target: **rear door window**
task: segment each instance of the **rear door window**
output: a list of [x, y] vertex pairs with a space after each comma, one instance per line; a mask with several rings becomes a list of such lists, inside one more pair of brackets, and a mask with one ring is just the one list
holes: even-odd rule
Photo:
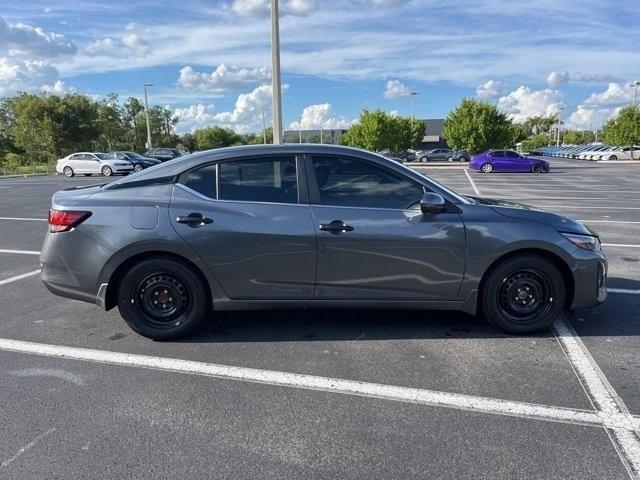
[[296, 162], [294, 157], [273, 157], [269, 158], [261, 158], [245, 159], [226, 162], [219, 164], [219, 190], [218, 199], [254, 202], [287, 203], [298, 203], [298, 192]]

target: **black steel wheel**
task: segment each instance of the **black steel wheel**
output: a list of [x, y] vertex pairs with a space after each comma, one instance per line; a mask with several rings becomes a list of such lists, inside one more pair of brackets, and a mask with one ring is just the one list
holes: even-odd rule
[[529, 253], [510, 257], [493, 267], [483, 278], [480, 294], [480, 312], [488, 322], [510, 333], [530, 333], [549, 326], [560, 314], [565, 304], [566, 288], [563, 276], [558, 267], [553, 261], [542, 256]]
[[199, 324], [206, 316], [209, 310], [207, 287], [201, 279], [193, 270], [180, 261], [170, 258], [159, 257], [145, 260], [135, 265], [125, 273], [120, 283], [118, 294], [118, 304], [121, 315], [133, 330], [149, 338], [160, 340], [166, 340], [184, 336]]

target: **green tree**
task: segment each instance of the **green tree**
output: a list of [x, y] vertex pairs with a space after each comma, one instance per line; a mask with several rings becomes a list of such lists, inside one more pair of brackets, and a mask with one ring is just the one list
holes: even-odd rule
[[101, 101], [97, 104], [98, 118], [100, 133], [97, 146], [99, 150], [113, 150], [121, 147], [125, 148], [129, 145], [125, 141], [126, 124], [123, 117], [125, 112], [118, 102], [118, 96], [114, 93], [110, 93]]
[[138, 118], [144, 110], [144, 106], [140, 100], [134, 97], [129, 97], [124, 105], [124, 112], [123, 119], [129, 130], [129, 135], [131, 148], [136, 151], [142, 151], [145, 142], [140, 140], [139, 134], [137, 126]]
[[422, 122], [404, 117], [392, 115], [382, 110], [369, 111], [363, 110], [357, 123], [351, 126], [348, 131], [343, 134], [341, 139], [342, 144], [362, 148], [373, 151], [379, 151], [387, 149], [393, 152], [404, 150], [418, 144], [424, 134], [424, 127]]
[[549, 133], [554, 129], [557, 124], [558, 120], [558, 116], [556, 115], [544, 116], [538, 115], [527, 118], [525, 122], [522, 123], [524, 129], [527, 137], [540, 134]]
[[593, 132], [589, 131], [577, 130], [569, 130], [564, 133], [562, 138], [564, 144], [577, 145], [587, 144], [592, 142], [595, 140], [595, 136]]
[[216, 126], [214, 126], [194, 131], [195, 143], [198, 150], [205, 150], [230, 146], [242, 143], [242, 137], [233, 130]]
[[178, 142], [178, 147], [187, 152], [191, 153], [197, 150], [197, 145], [195, 135], [191, 133], [186, 133], [181, 135]]
[[640, 142], [640, 107], [627, 106], [621, 109], [617, 116], [607, 121], [603, 127], [604, 138], [605, 142], [611, 145], [624, 146], [638, 145]]
[[550, 136], [546, 134], [540, 134], [532, 136], [527, 139], [522, 141], [521, 146], [522, 151], [529, 152], [537, 148], [548, 146], [551, 140]]
[[494, 105], [466, 97], [456, 109], [451, 112], [445, 120], [443, 134], [451, 148], [477, 153], [490, 148], [507, 147], [512, 146], [512, 123], [507, 116], [499, 111]]

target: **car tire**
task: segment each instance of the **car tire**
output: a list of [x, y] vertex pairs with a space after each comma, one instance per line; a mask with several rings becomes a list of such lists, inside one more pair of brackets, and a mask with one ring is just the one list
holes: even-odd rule
[[143, 170], [145, 168], [142, 165], [138, 164], [137, 163], [134, 167], [134, 172], [139, 172]]
[[481, 166], [481, 172], [484, 173], [490, 173], [493, 171], [493, 167], [490, 163], [486, 163]]
[[617, 160], [617, 156], [615, 155], [610, 155], [608, 159], [609, 160], [613, 160], [613, 161]]
[[424, 156], [420, 157], [420, 162], [425, 163], [429, 162], [428, 161], [428, 157], [427, 156]]
[[447, 160], [449, 163], [453, 163], [454, 162], [454, 158], [451, 156], [450, 155], [447, 159]]
[[63, 174], [67, 177], [73, 177], [75, 174], [72, 168], [68, 166], [67, 166], [63, 168]]
[[542, 173], [544, 172], [544, 168], [541, 164], [537, 163], [532, 166], [531, 171], [533, 173]]
[[118, 289], [118, 306], [121, 316], [132, 329], [143, 336], [156, 340], [169, 340], [185, 336], [196, 328], [204, 319], [210, 311], [206, 285], [196, 273], [184, 263], [167, 257], [156, 257], [137, 263], [124, 274]]
[[101, 170], [102, 175], [108, 177], [112, 175], [113, 173], [112, 169], [108, 166], [103, 166]]
[[491, 324], [509, 333], [518, 334], [532, 333], [547, 327], [558, 317], [564, 308], [566, 287], [562, 274], [554, 263], [541, 256], [533, 254], [523, 254], [505, 260], [492, 269], [482, 281], [480, 296], [480, 312], [483, 318]]

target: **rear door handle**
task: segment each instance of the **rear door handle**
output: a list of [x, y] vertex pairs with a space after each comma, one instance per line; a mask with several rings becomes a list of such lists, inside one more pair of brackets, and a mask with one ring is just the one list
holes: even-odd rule
[[354, 230], [354, 227], [346, 224], [341, 220], [334, 220], [327, 224], [320, 224], [319, 229], [323, 231], [327, 231], [333, 234], [338, 235], [346, 232], [350, 232]]
[[200, 213], [194, 212], [184, 216], [179, 216], [176, 218], [176, 222], [188, 225], [192, 227], [198, 227], [207, 224], [213, 223], [213, 219], [205, 217]]

